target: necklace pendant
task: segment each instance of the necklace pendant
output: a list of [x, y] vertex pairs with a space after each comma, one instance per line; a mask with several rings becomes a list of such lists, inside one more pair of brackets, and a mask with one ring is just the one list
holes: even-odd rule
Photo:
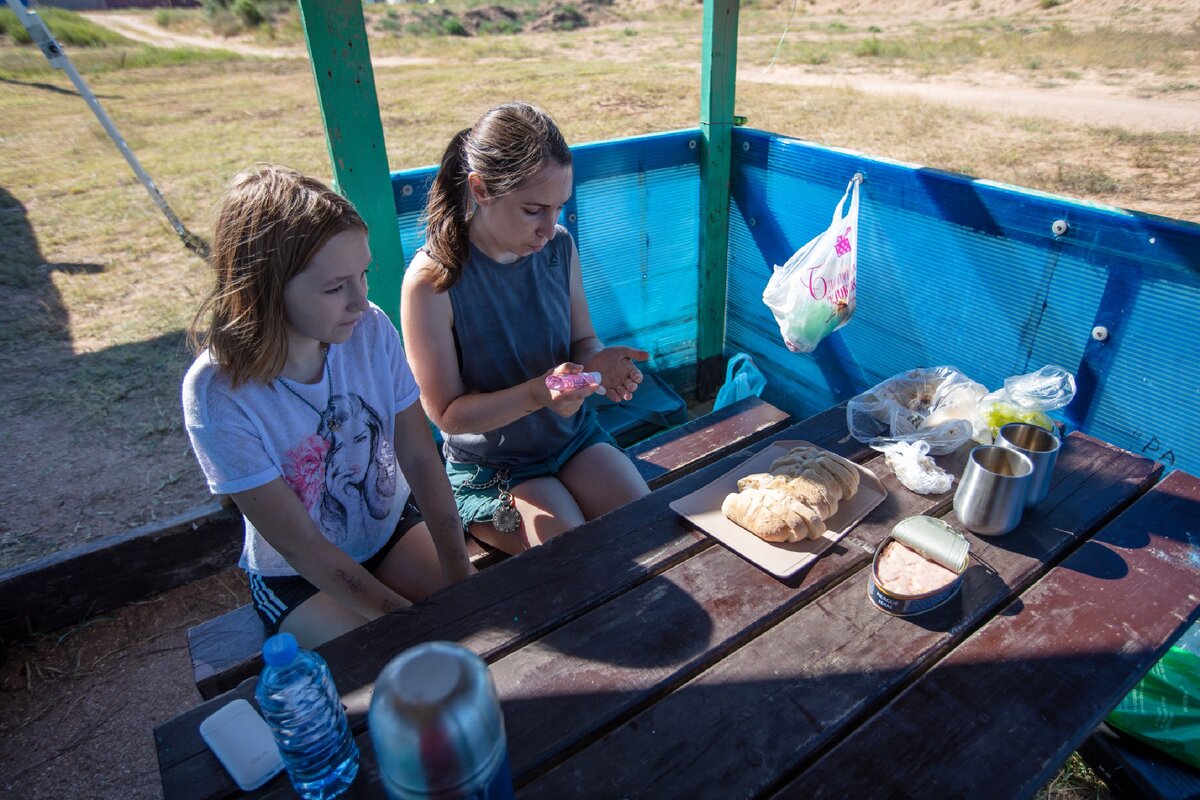
[[521, 522], [521, 518], [512, 500], [512, 495], [503, 491], [500, 496], [500, 506], [493, 512], [492, 521], [495, 528], [502, 533], [513, 533], [519, 529]]
[[326, 423], [329, 430], [335, 433], [339, 431], [340, 427], [340, 422], [335, 418], [327, 418]]

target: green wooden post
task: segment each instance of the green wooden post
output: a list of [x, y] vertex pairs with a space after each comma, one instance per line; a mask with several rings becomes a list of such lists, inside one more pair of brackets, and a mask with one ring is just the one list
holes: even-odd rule
[[739, 0], [706, 0], [704, 9], [700, 123], [702, 143], [700, 174], [702, 188], [697, 347], [697, 399], [704, 400], [711, 396], [723, 380], [724, 366], [723, 349], [724, 345], [732, 130], [734, 117]]
[[352, 201], [370, 229], [369, 242], [373, 257], [369, 298], [387, 312], [399, 327], [399, 296], [405, 261], [400, 239], [384, 139], [366, 33], [362, 0], [300, 0], [299, 4], [324, 126], [336, 189]]

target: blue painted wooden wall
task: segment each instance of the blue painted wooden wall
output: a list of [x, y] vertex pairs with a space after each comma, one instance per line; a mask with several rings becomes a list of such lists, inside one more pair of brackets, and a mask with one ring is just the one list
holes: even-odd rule
[[[952, 364], [992, 390], [1007, 377], [1056, 363], [1077, 374], [1078, 398], [1061, 416], [1071, 427], [1200, 475], [1200, 226], [1096, 205], [816, 145], [761, 131], [737, 129], [734, 134], [726, 353], [750, 352], [768, 377], [767, 398], [797, 416], [810, 415], [911, 367]], [[562, 219], [579, 243], [584, 280], [597, 330], [606, 341], [636, 344], [654, 353], [652, 366], [688, 380], [695, 357], [699, 214], [698, 131], [688, 130], [576, 146], [576, 192]], [[772, 268], [827, 226], [835, 205], [855, 171], [867, 175], [861, 191], [858, 298], [856, 317], [810, 354], [793, 354], [783, 347], [775, 321], [760, 298]], [[401, 236], [409, 257], [423, 240], [419, 219], [433, 167], [392, 174]], [[1090, 335], [1097, 324], [1107, 327], [1110, 338], [1100, 343]], [[1050, 225], [1066, 219], [1070, 231], [1055, 237]]]
[[[734, 146], [726, 352], [747, 351], [756, 358], [768, 378], [768, 397], [797, 415], [813, 413], [911, 367], [953, 365], [992, 390], [1001, 386], [1005, 377], [1056, 363], [1076, 373], [1079, 394], [1062, 415], [1069, 427], [1200, 474], [1200, 346], [1200, 226], [1076, 201], [815, 145], [755, 130], [736, 130]], [[867, 175], [861, 190], [857, 311], [851, 322], [809, 354], [792, 354], [783, 347], [775, 321], [760, 297], [773, 268], [829, 225], [833, 210], [855, 171]], [[1066, 220], [1070, 231], [1058, 238], [1050, 229], [1055, 220]], [[1094, 326], [1105, 326], [1111, 335], [1103, 343], [1091, 338]]]

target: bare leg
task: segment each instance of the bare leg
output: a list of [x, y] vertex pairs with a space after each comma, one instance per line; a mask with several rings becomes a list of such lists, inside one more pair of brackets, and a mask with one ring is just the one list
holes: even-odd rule
[[505, 534], [497, 531], [491, 523], [473, 523], [470, 528], [472, 535], [484, 542], [510, 554], [515, 554], [541, 543], [585, 522], [584, 515], [568, 490], [556, 477], [540, 477], [522, 483], [512, 489], [516, 507], [522, 518], [521, 528], [513, 533]]
[[593, 445], [576, 454], [562, 467], [557, 476], [571, 493], [586, 519], [591, 520], [648, 494], [650, 490], [631, 460], [621, 451], [607, 443]]
[[325, 593], [318, 592], [287, 614], [279, 628], [280, 632], [292, 633], [301, 647], [309, 649], [356, 628], [366, 623], [367, 619], [349, 609]]
[[398, 543], [394, 545], [375, 573], [376, 577], [387, 586], [411, 601], [417, 601], [448, 585], [442, 571], [433, 540], [426, 523], [422, 521], [408, 530]]
[[[425, 523], [421, 522], [411, 528], [389, 552], [375, 574], [380, 581], [410, 601], [420, 600], [447, 585], [431, 536]], [[288, 614], [280, 626], [280, 632], [293, 633], [301, 647], [311, 648], [365, 624], [368, 620], [322, 592], [318, 592]]]

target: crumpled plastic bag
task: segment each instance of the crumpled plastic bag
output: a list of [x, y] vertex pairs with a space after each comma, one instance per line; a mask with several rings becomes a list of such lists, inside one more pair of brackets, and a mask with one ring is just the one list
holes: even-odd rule
[[1200, 624], [1195, 624], [1191, 630], [1157, 662], [1136, 686], [1107, 717], [1108, 724], [1143, 740], [1193, 767], [1200, 768], [1200, 655], [1183, 640], [1190, 639], [1200, 640]]
[[983, 443], [991, 443], [1003, 425], [1012, 422], [1025, 422], [1053, 431], [1055, 426], [1053, 420], [1045, 413], [1066, 406], [1074, 398], [1076, 387], [1074, 375], [1060, 366], [1048, 365], [1032, 373], [1010, 377], [1005, 380], [1004, 387], [988, 394], [979, 401], [977, 440]]
[[941, 455], [955, 451], [983, 430], [979, 414], [979, 402], [988, 393], [986, 388], [950, 365], [932, 368], [919, 368], [897, 374], [847, 402], [847, 426], [853, 438], [878, 450], [899, 442], [927, 442], [929, 455]]
[[1068, 405], [1075, 395], [1075, 376], [1061, 367], [1048, 365], [1035, 372], [1006, 378], [1003, 388], [989, 393], [986, 388], [951, 366], [919, 368], [900, 373], [847, 401], [847, 425], [852, 437], [884, 453], [889, 466], [904, 486], [921, 494], [948, 492], [954, 480], [928, 456], [948, 454], [973, 441], [990, 445], [1003, 424], [1016, 421], [1029, 422], [1053, 431], [1055, 425], [1046, 412]]
[[884, 446], [881, 450], [888, 465], [901, 483], [911, 491], [921, 494], [937, 494], [948, 492], [953, 484], [953, 477], [937, 465], [929, 455], [930, 446], [925, 440], [912, 442], [902, 441]]

